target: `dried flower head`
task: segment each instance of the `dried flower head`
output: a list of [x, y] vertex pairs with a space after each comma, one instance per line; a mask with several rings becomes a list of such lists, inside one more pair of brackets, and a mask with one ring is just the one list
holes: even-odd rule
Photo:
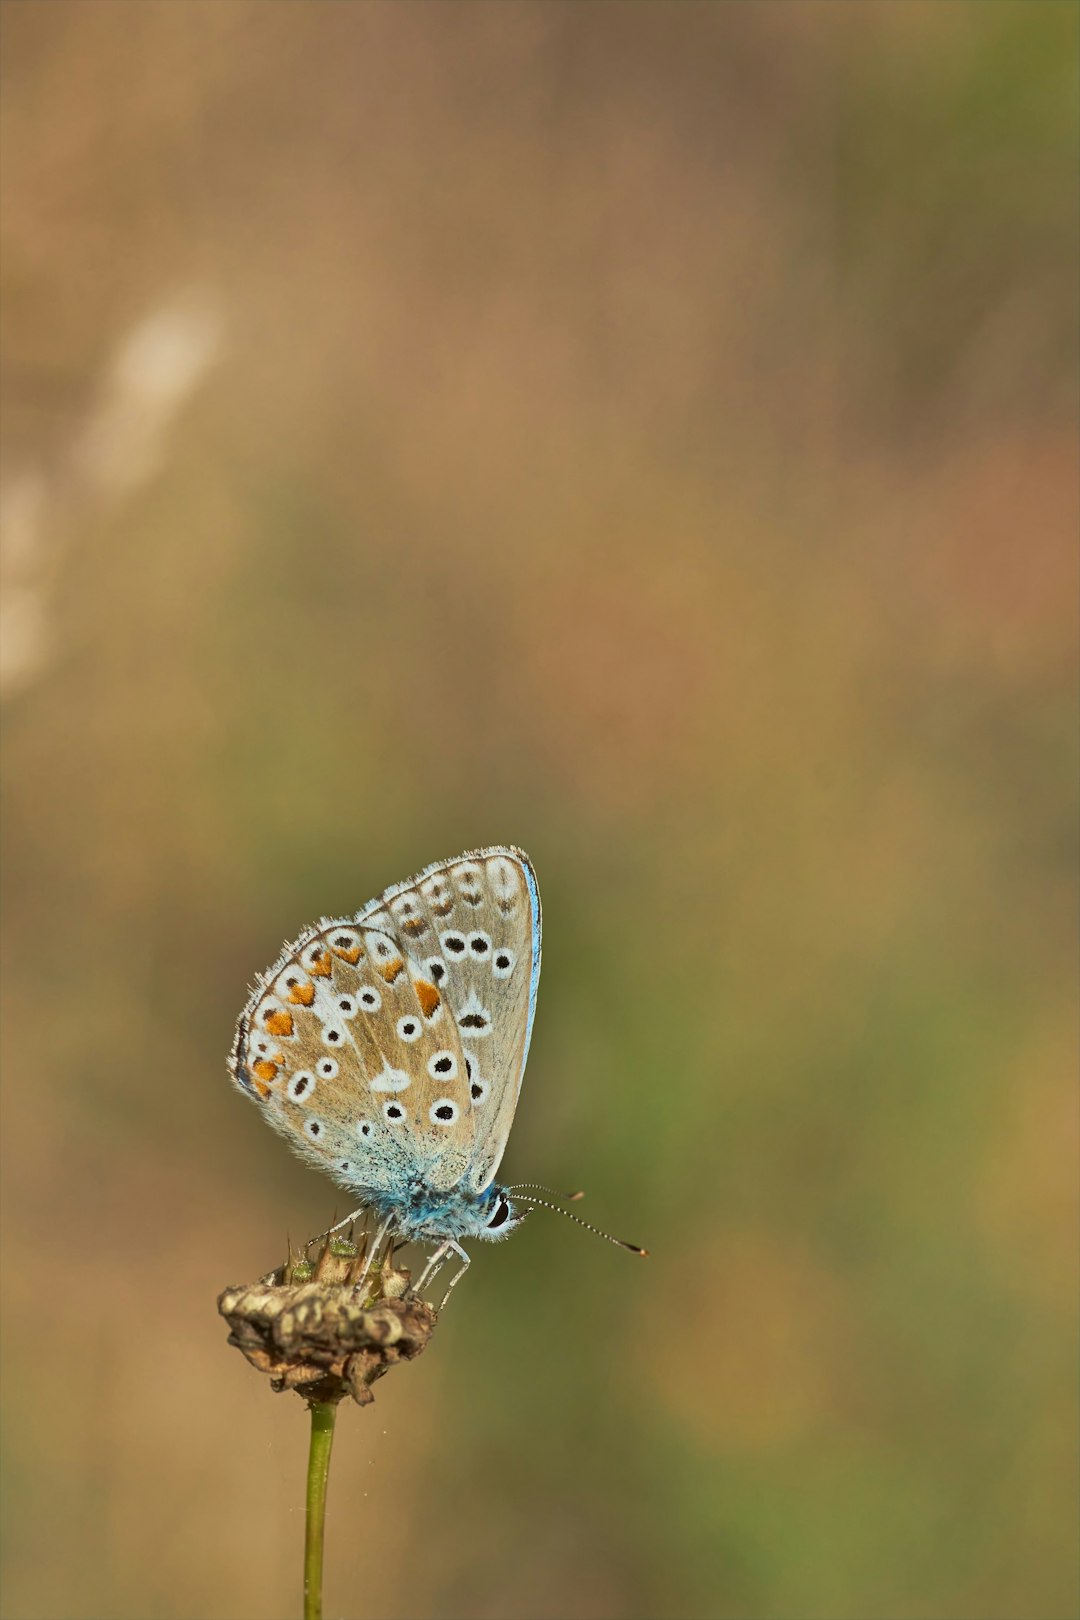
[[229, 1343], [239, 1348], [253, 1366], [270, 1378], [273, 1390], [294, 1389], [308, 1401], [337, 1403], [347, 1394], [362, 1406], [373, 1401], [371, 1384], [397, 1362], [414, 1359], [425, 1347], [436, 1323], [435, 1311], [409, 1288], [410, 1273], [392, 1266], [392, 1246], [365, 1274], [366, 1244], [328, 1236], [314, 1261], [297, 1256], [251, 1286], [227, 1288], [218, 1299], [218, 1308], [230, 1327]]

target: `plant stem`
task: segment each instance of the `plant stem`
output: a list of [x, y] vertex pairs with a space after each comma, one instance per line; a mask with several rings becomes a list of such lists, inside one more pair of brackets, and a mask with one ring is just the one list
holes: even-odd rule
[[307, 1476], [304, 1572], [304, 1620], [322, 1620], [322, 1582], [326, 1494], [337, 1407], [334, 1401], [311, 1401], [311, 1429]]

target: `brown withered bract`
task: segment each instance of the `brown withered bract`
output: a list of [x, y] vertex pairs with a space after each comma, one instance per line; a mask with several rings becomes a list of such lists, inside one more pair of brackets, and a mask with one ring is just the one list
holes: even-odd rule
[[347, 1394], [361, 1406], [374, 1400], [371, 1385], [393, 1365], [415, 1358], [425, 1347], [435, 1326], [436, 1313], [423, 1299], [409, 1291], [410, 1273], [393, 1269], [391, 1253], [371, 1270], [361, 1295], [355, 1286], [363, 1270], [364, 1250], [340, 1239], [327, 1239], [315, 1262], [295, 1258], [250, 1286], [228, 1288], [218, 1298], [218, 1309], [230, 1327], [229, 1339], [257, 1370], [268, 1376], [275, 1391], [293, 1389], [307, 1400], [338, 1402]]

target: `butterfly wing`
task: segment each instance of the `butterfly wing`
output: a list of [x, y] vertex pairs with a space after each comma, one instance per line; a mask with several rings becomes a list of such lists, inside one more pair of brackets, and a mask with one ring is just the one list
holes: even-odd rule
[[229, 1067], [235, 1083], [263, 1106], [268, 1121], [304, 1157], [356, 1192], [404, 1198], [418, 1182], [433, 1190], [483, 1191], [495, 1175], [513, 1119], [530, 1038], [540, 961], [540, 909], [535, 877], [527, 857], [513, 848], [495, 847], [439, 863], [374, 899], [352, 919], [324, 919], [287, 946], [271, 969], [258, 980], [238, 1024]]
[[461, 1184], [466, 1191], [480, 1192], [490, 1184], [501, 1161], [515, 1113], [531, 1037], [541, 959], [541, 910], [535, 874], [527, 855], [512, 846], [497, 846], [476, 851], [429, 867], [416, 878], [390, 888], [365, 919], [392, 932], [404, 951], [413, 951], [451, 1009], [460, 1039], [472, 1116], [472, 1141]]
[[403, 1198], [418, 1179], [436, 1190], [459, 1183], [471, 1158], [473, 1128], [464, 1057], [456, 1025], [434, 983], [393, 934], [352, 918], [323, 921], [290, 945], [254, 989], [237, 1027], [230, 1070], [236, 1083], [263, 1106], [269, 1123], [284, 1135], [297, 1152], [353, 1190]]

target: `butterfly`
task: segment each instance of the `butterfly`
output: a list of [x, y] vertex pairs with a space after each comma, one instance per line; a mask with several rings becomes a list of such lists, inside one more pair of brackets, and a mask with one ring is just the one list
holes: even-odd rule
[[272, 967], [257, 980], [238, 1022], [229, 1061], [229, 1076], [300, 1155], [316, 1165], [376, 1212], [382, 1234], [439, 1245], [425, 1277], [453, 1251], [469, 1266], [461, 1238], [503, 1239], [527, 1216], [494, 1180], [513, 1122], [532, 1034], [541, 962], [541, 906], [535, 873], [529, 858], [514, 846], [493, 846], [428, 866], [419, 875], [391, 887], [351, 917], [322, 919], [286, 946]]

